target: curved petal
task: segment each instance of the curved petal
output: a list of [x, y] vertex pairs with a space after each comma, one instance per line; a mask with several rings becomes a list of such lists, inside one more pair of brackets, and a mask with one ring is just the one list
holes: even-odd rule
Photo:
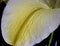
[[[25, 20], [29, 15], [31, 13], [34, 11], [39, 9], [42, 8], [39, 3], [35, 0], [36, 1], [32, 0], [34, 1], [26, 0], [9, 0], [3, 14], [1, 25], [2, 30], [2, 34], [4, 38], [4, 40], [8, 43], [12, 45], [14, 44], [14, 40], [17, 33], [21, 26], [24, 22]], [[14, 32], [14, 33], [13, 34], [13, 32]], [[8, 35], [7, 36], [7, 34], [8, 34]]]
[[25, 23], [25, 24], [21, 31], [23, 32], [19, 33], [18, 38], [15, 44], [15, 46], [28, 46], [26, 45], [30, 46], [34, 46], [33, 45], [40, 42], [47, 37], [48, 37], [51, 32], [52, 32], [57, 28], [60, 23], [60, 9], [52, 9], [54, 10], [50, 9], [52, 10], [42, 9], [40, 10], [39, 10], [33, 14], [31, 18], [29, 19], [27, 23]]
[[31, 46], [36, 43], [40, 42], [44, 39], [49, 36], [49, 34], [55, 30], [58, 26], [60, 23], [60, 9], [40, 9], [40, 7], [30, 2], [24, 2], [20, 4], [18, 3], [17, 2], [15, 6], [13, 3], [15, 2], [12, 2], [11, 5], [9, 1], [6, 7], [3, 15], [1, 24], [2, 32], [3, 37], [5, 41], [9, 44], [16, 46], [29, 46], [30, 45]]
[[[26, 4], [26, 2], [22, 4], [19, 4], [18, 6], [18, 2], [15, 6], [13, 3], [15, 2], [11, 2], [11, 5], [10, 3], [9, 1], [4, 11], [1, 24], [2, 32], [2, 34], [6, 42], [12, 45], [14, 44], [14, 41], [15, 37], [21, 26], [24, 22], [27, 17], [28, 17], [30, 13], [37, 9], [38, 9], [40, 8], [34, 5], [32, 5], [32, 4], [27, 2]], [[11, 8], [11, 6], [12, 6], [12, 7]]]

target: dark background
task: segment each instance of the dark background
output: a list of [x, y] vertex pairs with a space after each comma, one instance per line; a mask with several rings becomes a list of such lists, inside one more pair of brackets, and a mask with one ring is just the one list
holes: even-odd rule
[[[4, 40], [1, 33], [1, 20], [4, 8], [6, 5], [3, 1], [0, 5], [0, 46], [10, 46], [12, 45], [8, 45]], [[56, 40], [57, 42], [57, 46], [60, 46], [59, 43], [60, 45], [60, 26], [55, 30], [52, 41], [51, 46], [55, 46]], [[33, 45], [36, 46], [46, 46], [47, 45], [48, 46], [51, 35], [50, 33], [50, 36], [45, 39], [40, 43]]]

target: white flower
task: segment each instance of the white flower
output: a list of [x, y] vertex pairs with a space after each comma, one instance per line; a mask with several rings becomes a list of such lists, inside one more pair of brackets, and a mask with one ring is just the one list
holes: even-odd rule
[[[47, 38], [50, 34], [51, 33], [60, 25], [60, 6], [59, 8], [60, 4], [59, 2], [60, 2], [59, 0], [55, 0], [57, 1], [55, 3], [57, 4], [53, 4], [49, 2], [55, 2], [51, 0], [9, 0], [3, 14], [1, 24], [2, 34], [5, 41], [9, 44], [10, 44], [14, 46], [32, 46], [37, 43], [41, 42], [43, 39]], [[59, 3], [56, 3], [57, 2]]]

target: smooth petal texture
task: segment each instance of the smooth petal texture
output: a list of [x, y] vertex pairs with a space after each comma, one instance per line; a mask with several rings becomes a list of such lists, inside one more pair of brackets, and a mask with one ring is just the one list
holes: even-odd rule
[[[27, 2], [28, 3], [20, 4], [19, 5], [17, 4], [19, 6], [16, 6], [12, 4], [11, 5], [9, 1], [5, 9], [2, 20], [2, 32], [3, 36], [6, 41], [7, 43], [8, 41], [8, 43], [13, 45], [14, 43], [15, 36], [19, 33], [16, 32], [18, 32], [25, 20], [29, 15], [31, 13], [35, 10], [38, 9], [37, 6], [33, 6], [32, 4]], [[11, 6], [12, 6], [12, 7], [11, 8]], [[7, 36], [7, 34], [8, 34], [8, 35]]]
[[60, 9], [49, 10], [45, 9], [42, 9], [34, 13], [30, 19], [29, 19], [27, 23], [26, 22], [22, 30], [21, 31], [23, 32], [19, 33], [18, 38], [14, 46], [33, 46], [35, 44], [40, 42], [44, 39], [49, 36], [49, 34], [55, 30], [58, 26], [60, 22]]
[[[9, 0], [3, 14], [1, 27], [2, 29], [2, 34], [6, 42], [12, 45], [13, 45], [15, 40], [14, 40], [16, 36], [17, 35], [19, 30], [26, 19], [30, 14], [36, 10], [37, 10], [41, 8], [43, 7], [41, 6], [40, 5], [36, 0], [35, 1], [33, 0], [34, 1], [26, 0], [21, 1], [23, 0]], [[13, 32], [14, 32], [14, 33], [13, 34]], [[7, 36], [7, 34], [8, 34], [8, 35]]]
[[35, 43], [39, 43], [40, 42], [44, 39], [49, 36], [49, 34], [55, 30], [58, 26], [60, 23], [60, 9], [50, 9], [47, 7], [43, 8], [45, 9], [42, 8], [46, 5], [41, 6], [43, 5], [40, 5], [40, 3], [37, 3], [36, 0], [34, 1], [28, 1], [30, 0], [26, 1], [28, 0], [22, 0], [24, 1], [20, 0], [21, 1], [18, 0], [18, 3], [16, 2], [17, 0], [12, 0], [14, 1], [10, 0], [10, 3], [9, 1], [4, 11], [1, 24], [2, 34], [4, 39], [7, 43], [12, 45], [15, 46], [31, 46], [35, 44]]

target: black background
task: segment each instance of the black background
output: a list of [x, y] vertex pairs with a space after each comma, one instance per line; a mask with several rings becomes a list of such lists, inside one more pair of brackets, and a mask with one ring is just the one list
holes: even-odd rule
[[[4, 40], [1, 33], [1, 20], [4, 8], [6, 5], [3, 1], [0, 5], [0, 46], [10, 46], [12, 45], [8, 45]], [[54, 35], [52, 41], [51, 46], [55, 46], [55, 42], [57, 41], [57, 46], [60, 46], [59, 43], [60, 45], [60, 26], [55, 30]], [[51, 34], [50, 35], [50, 36], [45, 39], [40, 43], [33, 45], [36, 46], [46, 46], [47, 45], [48, 46]]]

